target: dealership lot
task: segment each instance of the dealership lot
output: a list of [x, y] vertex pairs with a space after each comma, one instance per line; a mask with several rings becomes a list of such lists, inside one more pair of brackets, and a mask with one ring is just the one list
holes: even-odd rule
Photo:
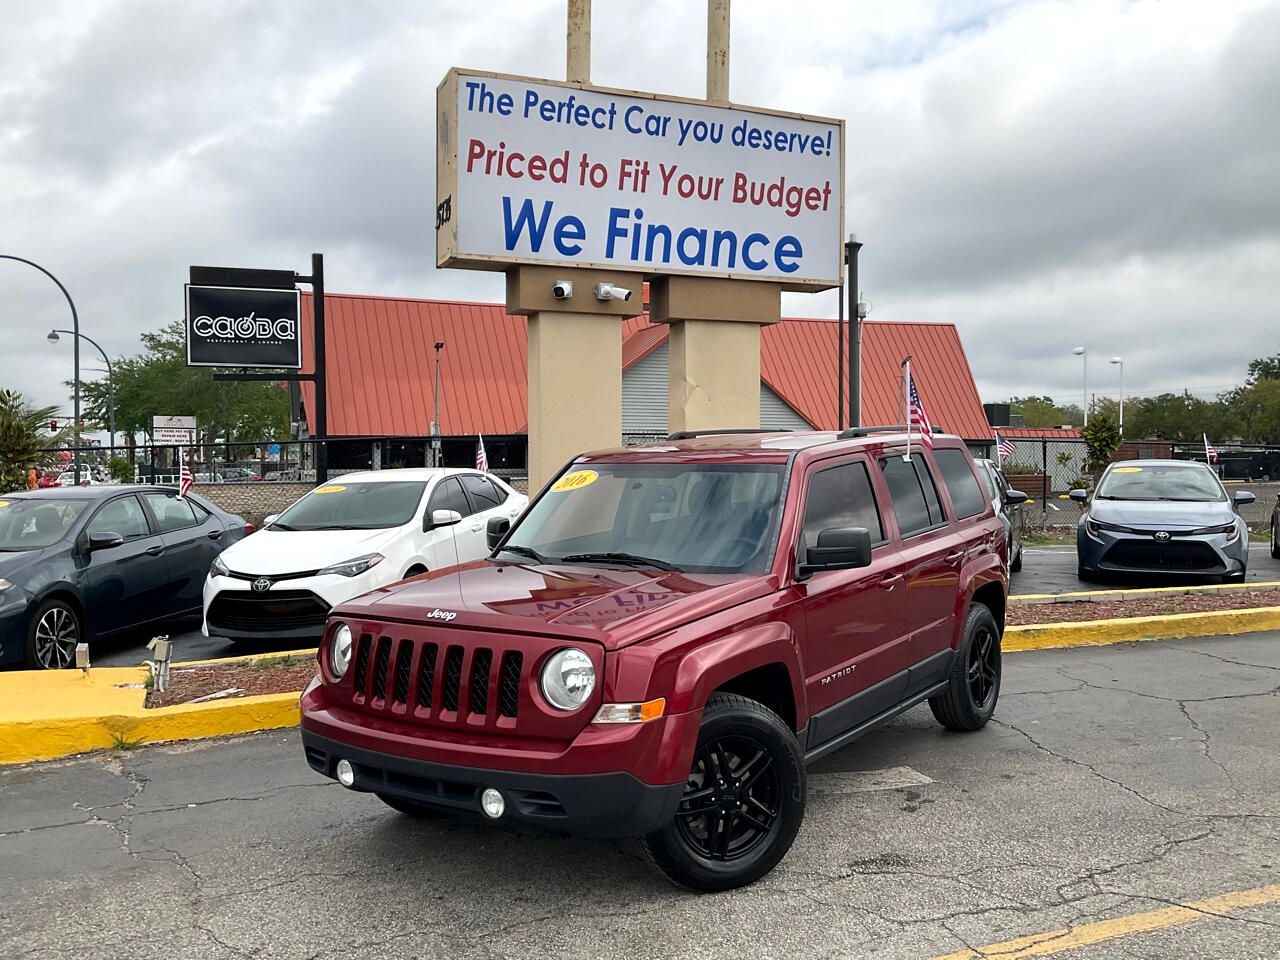
[[[709, 899], [682, 893], [647, 869], [630, 843], [519, 837], [466, 822], [414, 823], [315, 775], [306, 767], [294, 730], [236, 740], [8, 769], [0, 774], [0, 938], [6, 956], [117, 958], [565, 956], [707, 957], [848, 956], [914, 960], [1072, 927], [1080, 944], [1067, 956], [1095, 960], [1125, 957], [1272, 958], [1280, 953], [1280, 904], [1247, 892], [1280, 882], [1280, 806], [1274, 786], [1280, 769], [1273, 738], [1280, 727], [1280, 634], [1011, 655], [995, 723], [976, 735], [945, 734], [921, 708], [817, 765], [811, 779], [810, 812], [795, 848], [778, 870], [753, 887]], [[1097, 922], [1225, 895], [1229, 918], [1208, 918], [1092, 943]], [[1104, 930], [1121, 933], [1149, 922], [1124, 918]]]

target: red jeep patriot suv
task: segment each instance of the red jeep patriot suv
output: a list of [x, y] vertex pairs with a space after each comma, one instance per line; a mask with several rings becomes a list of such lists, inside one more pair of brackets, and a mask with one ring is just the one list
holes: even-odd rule
[[[320, 673], [301, 696], [302, 736], [307, 760], [316, 770], [410, 815], [473, 812], [495, 820], [585, 836], [640, 836], [653, 863], [674, 881], [698, 890], [724, 890], [754, 881], [778, 864], [796, 837], [806, 805], [805, 765], [924, 700], [947, 729], [976, 731], [992, 716], [1001, 685], [1001, 640], [1007, 591], [1006, 538], [961, 440], [943, 435], [926, 451], [895, 427], [830, 433], [763, 433], [677, 436], [667, 443], [583, 455], [564, 469], [517, 521], [490, 520], [491, 557], [373, 591], [334, 609], [319, 653]], [[438, 510], [432, 523], [458, 523], [460, 510]]]

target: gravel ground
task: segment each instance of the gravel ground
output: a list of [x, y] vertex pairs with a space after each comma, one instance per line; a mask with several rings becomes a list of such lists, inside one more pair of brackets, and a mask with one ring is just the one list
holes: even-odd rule
[[178, 668], [171, 669], [169, 690], [162, 694], [152, 691], [147, 694], [146, 706], [150, 708], [186, 703], [197, 698], [236, 687], [240, 692], [226, 696], [226, 700], [248, 696], [301, 691], [316, 671], [315, 659], [286, 657], [247, 661], [240, 663]]
[[1168, 615], [1172, 614], [1280, 606], [1280, 590], [1248, 590], [1162, 595], [1147, 598], [1112, 601], [1088, 600], [1066, 601], [1009, 608], [1006, 622], [1011, 626], [1049, 623], [1089, 621], [1116, 618]]

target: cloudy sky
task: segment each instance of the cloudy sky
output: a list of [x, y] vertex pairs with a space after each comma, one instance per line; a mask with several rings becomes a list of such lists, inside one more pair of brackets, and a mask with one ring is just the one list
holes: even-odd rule
[[[1130, 394], [1183, 389], [1211, 392], [1239, 381], [1250, 358], [1280, 352], [1280, 0], [988, 2], [977, 0], [734, 0], [730, 96], [740, 103], [841, 117], [847, 120], [846, 225], [864, 241], [861, 279], [875, 319], [955, 321], [986, 401], [1034, 391], [1071, 401], [1079, 396], [1079, 343], [1092, 354], [1091, 387], [1114, 392], [1114, 372], [1101, 358], [1122, 354]], [[306, 270], [311, 251], [323, 251], [331, 291], [498, 301], [503, 295], [501, 275], [434, 269], [434, 91], [450, 65], [556, 78], [564, 72], [564, 0], [315, 0], [7, 0], [0, 56], [0, 250], [42, 262], [68, 284], [85, 330], [115, 356], [137, 351], [137, 334], [182, 316], [182, 283], [192, 262]], [[594, 0], [594, 83], [696, 97], [704, 93], [705, 5], [699, 0]], [[0, 386], [17, 387], [41, 403], [65, 403], [71, 344], [47, 345], [45, 332], [70, 320], [56, 289], [32, 269], [0, 261]], [[835, 294], [787, 296], [790, 315], [834, 316]]]

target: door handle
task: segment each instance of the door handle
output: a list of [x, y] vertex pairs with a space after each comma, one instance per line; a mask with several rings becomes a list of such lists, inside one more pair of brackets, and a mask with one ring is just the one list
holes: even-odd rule
[[960, 561], [965, 555], [965, 553], [961, 551], [950, 553], [945, 556], [945, 560], [949, 565], [954, 565]]
[[219, 530], [215, 530], [208, 533], [207, 535], [210, 540], [218, 540], [222, 535], [223, 531]]
[[903, 581], [903, 575], [899, 574], [893, 574], [882, 577], [878, 585], [883, 589], [891, 591], [897, 585]]
[[474, 532], [478, 532], [482, 530], [482, 525], [479, 523], [474, 523], [470, 529]]
[[155, 545], [146, 549], [146, 553], [151, 556], [159, 556], [165, 551], [165, 547], [161, 545]]

